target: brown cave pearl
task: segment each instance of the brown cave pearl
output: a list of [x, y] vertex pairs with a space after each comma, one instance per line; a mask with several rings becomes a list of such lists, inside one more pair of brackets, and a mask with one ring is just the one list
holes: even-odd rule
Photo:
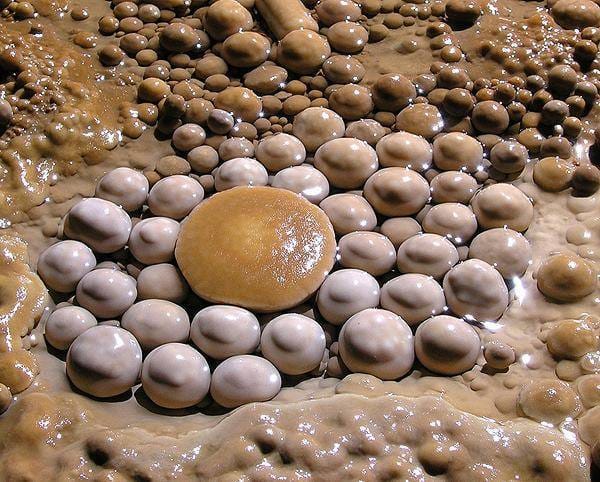
[[521, 172], [524, 168], [528, 159], [528, 150], [521, 144], [514, 141], [501, 141], [492, 148], [490, 152], [490, 161], [493, 167], [500, 172], [508, 174], [517, 173]]
[[545, 191], [554, 192], [558, 192], [568, 188], [570, 184], [573, 175], [574, 167], [569, 161], [556, 157], [547, 157], [538, 161], [534, 166], [533, 175], [533, 179], [536, 184]]
[[471, 119], [474, 127], [479, 131], [483, 133], [501, 134], [508, 128], [509, 122], [509, 117], [505, 107], [495, 101], [487, 100], [476, 104], [475, 105], [472, 112]]
[[323, 0], [317, 4], [315, 11], [319, 21], [326, 26], [330, 26], [338, 22], [347, 21], [357, 21], [361, 15], [361, 9], [358, 4], [351, 0]]
[[501, 317], [508, 305], [509, 301], [507, 288], [501, 275], [497, 270], [484, 261], [476, 259], [469, 259], [454, 266], [444, 277], [443, 286], [448, 306], [457, 315], [480, 321], [495, 320]]
[[277, 59], [279, 64], [296, 73], [306, 75], [313, 74], [321, 67], [323, 63], [331, 54], [331, 50], [327, 39], [315, 32], [308, 30], [294, 30], [286, 35], [281, 41], [277, 49]]
[[67, 375], [73, 384], [82, 391], [93, 396], [104, 398], [119, 395], [134, 386], [138, 379], [142, 364], [142, 351], [134, 336], [125, 330], [114, 326], [103, 325], [92, 327], [76, 338], [70, 347], [67, 355], [66, 366]]
[[149, 187], [148, 181], [142, 173], [126, 167], [120, 167], [109, 172], [102, 177], [96, 186], [95, 196], [112, 202], [118, 205], [128, 212], [137, 210], [142, 207], [147, 198]]
[[456, 171], [464, 170], [468, 172], [475, 172], [479, 169], [483, 162], [483, 148], [479, 141], [473, 137], [459, 132], [453, 132], [437, 137], [433, 143], [433, 160], [435, 164], [439, 169]]
[[549, 352], [558, 359], [564, 359], [577, 360], [585, 354], [598, 348], [599, 339], [598, 335], [590, 325], [584, 321], [578, 320], [564, 320], [550, 330], [546, 339], [546, 344]]
[[335, 90], [331, 95], [329, 99], [329, 104], [332, 110], [338, 113], [343, 118], [347, 120], [356, 120], [366, 116], [373, 110], [373, 103], [370, 90], [366, 87], [354, 84], [347, 84]]
[[183, 175], [172, 175], [159, 180], [151, 189], [148, 198], [148, 206], [153, 214], [179, 220], [184, 218], [204, 197], [204, 192], [202, 187], [197, 181], [190, 177]]
[[222, 58], [215, 55], [207, 55], [201, 59], [197, 60], [195, 64], [194, 75], [201, 80], [206, 80], [209, 76], [217, 74], [226, 74], [228, 70], [227, 64]]
[[474, 195], [478, 188], [477, 180], [468, 173], [456, 171], [447, 171], [436, 175], [431, 181], [430, 185], [432, 198], [436, 203], [446, 203], [459, 202], [464, 204], [468, 204]]
[[123, 59], [125, 55], [122, 49], [114, 45], [105, 45], [99, 53], [99, 59], [103, 65], [108, 66], [115, 66], [119, 64]]
[[389, 218], [383, 222], [380, 228], [380, 232], [390, 240], [396, 249], [407, 239], [421, 232], [421, 226], [417, 221], [410, 217], [399, 217], [395, 218]]
[[576, 194], [580, 196], [590, 196], [596, 193], [600, 187], [600, 169], [590, 164], [584, 164], [577, 167], [574, 171], [571, 181], [571, 185]]
[[415, 235], [407, 239], [400, 245], [397, 255], [397, 264], [398, 268], [401, 273], [418, 273], [427, 275], [440, 280], [459, 260], [459, 256], [456, 248], [448, 239], [436, 234], [426, 233]]
[[99, 253], [112, 253], [122, 248], [127, 242], [131, 229], [131, 220], [125, 211], [112, 202], [96, 198], [88, 198], [82, 200], [73, 206], [65, 218], [64, 227], [65, 236], [81, 241]]
[[379, 309], [366, 309], [352, 316], [343, 326], [339, 336], [339, 348], [341, 357], [344, 363], [351, 371], [365, 373], [373, 375], [384, 380], [392, 380], [402, 377], [411, 369], [414, 359], [414, 342], [412, 333], [409, 327], [403, 319], [390, 311]]
[[376, 151], [381, 165], [385, 167], [406, 167], [418, 171], [422, 171], [426, 169], [431, 165], [432, 157], [432, 149], [427, 140], [420, 136], [406, 132], [399, 132], [389, 134], [382, 138], [376, 145]]
[[160, 44], [162, 48], [171, 52], [180, 53], [186, 52], [195, 47], [199, 40], [198, 34], [196, 32], [193, 28], [183, 23], [172, 23], [165, 27], [160, 34]]
[[194, 148], [188, 152], [187, 159], [193, 171], [202, 174], [210, 173], [219, 163], [219, 156], [217, 151], [213, 148], [207, 145], [203, 145]]
[[[288, 72], [284, 68], [266, 63], [248, 72], [244, 77], [244, 83], [245, 87], [250, 88], [258, 94], [262, 95], [275, 93], [285, 82], [288, 76]], [[266, 103], [266, 99], [263, 97], [263, 103]], [[281, 102], [278, 98], [277, 102]], [[270, 99], [277, 99], [273, 97]]]
[[363, 141], [350, 138], [339, 138], [328, 141], [317, 150], [314, 157], [314, 166], [324, 174], [332, 185], [339, 188], [348, 189], [360, 188], [365, 182], [378, 168], [377, 154], [373, 148]]
[[421, 210], [429, 198], [430, 193], [427, 181], [419, 174], [409, 169], [397, 167], [391, 167], [375, 172], [366, 182], [364, 188], [364, 196], [378, 213], [390, 217], [412, 215]]
[[392, 279], [384, 284], [381, 290], [381, 304], [382, 308], [389, 310], [399, 315], [412, 327], [417, 325], [429, 317], [442, 313], [445, 306], [445, 300], [442, 288], [437, 281], [430, 277], [422, 274], [405, 274]]
[[[333, 265], [336, 247], [333, 228], [324, 212], [303, 198], [287, 190], [265, 187], [237, 187], [214, 195], [199, 205], [183, 225], [176, 248], [176, 257], [179, 266], [191, 287], [198, 295], [210, 301], [233, 304], [263, 312], [271, 312], [295, 306], [316, 291]], [[223, 222], [223, 213], [227, 213], [227, 222]]]
[[341, 238], [338, 243], [338, 263], [345, 268], [351, 268], [360, 269], [374, 276], [380, 276], [388, 272], [394, 267], [396, 260], [396, 252], [394, 247], [390, 240], [382, 234], [362, 231], [364, 232], [353, 232], [346, 235]]
[[288, 167], [276, 173], [271, 184], [272, 187], [286, 189], [300, 195], [309, 201], [314, 204], [318, 204], [329, 195], [329, 183], [327, 179], [321, 172], [310, 165], [306, 164], [304, 165]]
[[574, 418], [578, 415], [582, 408], [579, 398], [569, 384], [559, 380], [551, 379], [538, 379], [530, 382], [523, 386], [519, 393], [517, 401], [518, 406], [525, 415], [530, 418], [539, 422], [553, 423], [557, 425], [567, 418]]
[[572, 151], [572, 146], [568, 139], [564, 137], [553, 136], [543, 140], [540, 147], [540, 158], [549, 157], [553, 157], [557, 156], [563, 159], [567, 159], [571, 157]]
[[216, 40], [221, 41], [237, 32], [250, 30], [253, 25], [253, 19], [251, 13], [243, 6], [238, 2], [234, 0], [218, 0], [211, 5], [206, 12], [203, 23], [206, 30], [209, 35]]
[[326, 214], [333, 226], [334, 230], [337, 235], [341, 236], [354, 231], [366, 231], [374, 229], [377, 224], [377, 218], [373, 209], [366, 199], [355, 194], [347, 193], [342, 193], [329, 196], [320, 203], [320, 207]]
[[416, 90], [412, 82], [407, 78], [400, 74], [391, 74], [381, 75], [372, 86], [373, 100], [376, 107], [380, 110], [392, 112], [398, 112], [407, 106], [413, 101], [416, 96]]
[[508, 184], [493, 184], [479, 191], [473, 198], [471, 202], [472, 209], [476, 216], [480, 227], [483, 229], [498, 228], [506, 227], [515, 231], [522, 232], [527, 230], [533, 218], [533, 205], [527, 196], [515, 186]]
[[151, 77], [143, 80], [138, 87], [138, 96], [140, 100], [153, 103], [157, 103], [164, 98], [170, 93], [170, 86], [161, 79]]
[[229, 408], [234, 408], [248, 403], [266, 401], [271, 399], [281, 390], [281, 377], [275, 366], [266, 359], [252, 355], [239, 355], [227, 359], [217, 366], [213, 373], [210, 388], [211, 397], [220, 405]]
[[552, 299], [564, 302], [574, 302], [592, 293], [596, 289], [597, 281], [597, 274], [594, 268], [590, 262], [574, 254], [565, 252], [551, 256], [544, 261], [537, 272], [537, 285], [539, 290], [546, 296]]
[[319, 290], [316, 302], [320, 315], [330, 323], [339, 326], [343, 324], [353, 315], [365, 309], [378, 307], [380, 292], [379, 285], [376, 279], [365, 271], [354, 269], [340, 269], [330, 274], [324, 281]]
[[444, 122], [441, 114], [438, 108], [434, 105], [423, 103], [419, 103], [404, 108], [398, 115], [396, 119], [396, 128], [400, 131], [407, 131], [414, 134], [419, 135], [427, 139], [431, 139], [442, 131], [444, 126]]
[[474, 367], [481, 350], [481, 341], [475, 329], [461, 319], [444, 315], [432, 317], [420, 324], [415, 333], [415, 350], [417, 358], [426, 368], [434, 372], [449, 376], [463, 373]]
[[565, 102], [558, 100], [551, 100], [544, 105], [541, 112], [541, 123], [548, 126], [553, 126], [561, 123], [568, 117], [569, 113], [569, 106]]
[[161, 345], [174, 342], [186, 342], [189, 336], [190, 324], [188, 315], [182, 307], [169, 301], [157, 299], [148, 299], [133, 304], [123, 315], [121, 319], [121, 327], [132, 333], [145, 351], [149, 351]]
[[290, 375], [298, 375], [309, 372], [318, 367], [322, 360], [326, 345], [326, 338], [322, 326], [314, 320], [304, 315], [293, 313], [287, 313], [279, 316], [270, 321], [263, 329], [260, 342], [261, 354], [283, 373]]
[[189, 407], [201, 402], [208, 393], [210, 384], [210, 368], [205, 358], [196, 350], [188, 345], [181, 343], [169, 343], [158, 347], [148, 354], [143, 363], [141, 375], [142, 386], [147, 396], [157, 405], [165, 408], [176, 409]]
[[247, 68], [256, 67], [264, 62], [268, 57], [271, 51], [271, 45], [268, 38], [256, 32], [239, 32], [230, 36], [224, 41], [221, 53], [226, 62], [234, 67]]
[[300, 140], [296, 137], [283, 133], [267, 137], [261, 140], [255, 150], [256, 158], [264, 165], [266, 169], [272, 172], [276, 172], [289, 167], [298, 165], [303, 163], [306, 157], [306, 149]]
[[487, 365], [497, 370], [505, 370], [516, 361], [516, 355], [514, 350], [511, 346], [496, 340], [485, 343], [483, 352]]
[[473, 25], [483, 13], [479, 4], [473, 0], [449, 0], [446, 4], [445, 13], [450, 23], [462, 25]]
[[366, 142], [372, 146], [374, 146], [385, 136], [386, 132], [385, 128], [378, 122], [372, 119], [363, 119], [350, 123], [346, 128], [345, 137], [359, 139]]
[[527, 238], [518, 232], [505, 228], [496, 228], [484, 231], [476, 236], [471, 243], [469, 249], [469, 257], [483, 260], [496, 268], [505, 279], [511, 279], [522, 276], [531, 263], [532, 255], [532, 248]]
[[37, 268], [37, 273], [44, 282], [47, 287], [55, 291], [63, 293], [69, 293], [74, 291], [81, 278], [96, 266], [96, 259], [91, 249], [81, 242], [72, 240], [64, 240], [52, 245], [42, 252], [38, 259]]
[[181, 303], [187, 298], [189, 291], [187, 284], [180, 272], [174, 265], [163, 263], [144, 267], [137, 276], [137, 283], [138, 299], [142, 300], [149, 299], [161, 299], [177, 303]]
[[329, 28], [326, 35], [332, 49], [343, 54], [356, 54], [362, 51], [368, 40], [368, 31], [358, 23], [344, 21], [336, 23]]
[[212, 305], [201, 310], [195, 315], [192, 322], [190, 334], [192, 342], [206, 355], [217, 360], [222, 360], [231, 356], [247, 354], [254, 352], [260, 343], [260, 325], [257, 318], [249, 311], [235, 306], [223, 305]]
[[168, 262], [173, 258], [175, 245], [179, 233], [180, 227], [178, 222], [172, 219], [164, 217], [152, 217], [140, 221], [133, 227], [128, 244], [128, 247], [132, 255], [139, 261], [147, 265]]
[[442, 103], [444, 110], [450, 115], [458, 117], [464, 117], [470, 112], [473, 106], [473, 100], [471, 94], [468, 90], [461, 88], [454, 88], [447, 92]]
[[236, 118], [248, 122], [254, 122], [260, 115], [262, 111], [262, 102], [252, 90], [242, 87], [229, 87], [218, 94], [214, 101], [215, 107], [230, 113]]
[[477, 221], [475, 216], [469, 207], [459, 203], [446, 202], [432, 207], [423, 218], [422, 223], [424, 232], [434, 233], [444, 236], [457, 245], [463, 245], [469, 242], [477, 230]]
[[[548, 72], [548, 88], [552, 93], [562, 97], [567, 97], [572, 93], [579, 79], [576, 71], [568, 65], [557, 65]], [[600, 8], [598, 10], [600, 13]]]
[[339, 84], [357, 83], [361, 81], [366, 74], [366, 70], [362, 63], [352, 56], [335, 55], [330, 57], [324, 62], [322, 67], [324, 76], [331, 82]]
[[224, 191], [239, 186], [266, 186], [268, 182], [268, 174], [264, 166], [254, 159], [250, 158], [235, 158], [227, 161], [220, 165], [215, 174], [215, 189], [218, 191]]
[[94, 315], [85, 309], [78, 306], [67, 305], [56, 309], [47, 319], [44, 329], [45, 341], [58, 350], [67, 350], [77, 337], [90, 328], [97, 325], [97, 321]]
[[132, 277], [124, 273], [114, 269], [98, 267], [85, 275], [77, 285], [76, 296], [77, 303], [98, 317], [106, 319], [117, 317], [124, 313], [133, 303], [137, 297], [136, 282]]
[[310, 107], [299, 114], [294, 118], [293, 125], [293, 135], [302, 141], [307, 151], [314, 152], [327, 141], [343, 136], [345, 131], [345, 125], [343, 119], [336, 113], [329, 109], [321, 107]]

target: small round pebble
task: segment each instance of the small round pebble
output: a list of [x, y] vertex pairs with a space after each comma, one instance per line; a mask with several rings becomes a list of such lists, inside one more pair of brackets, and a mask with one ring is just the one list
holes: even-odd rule
[[309, 107], [300, 113], [294, 118], [292, 134], [299, 139], [304, 145], [307, 151], [314, 152], [327, 141], [343, 136], [345, 131], [345, 125], [343, 119], [336, 113], [329, 109], [321, 107]]
[[249, 403], [267, 401], [273, 398], [281, 390], [281, 377], [278, 371], [272, 363], [261, 357], [250, 355], [238, 355], [227, 359], [217, 366], [213, 373], [210, 389], [210, 393], [213, 399], [220, 405], [227, 408], [234, 408]]
[[516, 361], [516, 355], [513, 348], [505, 343], [496, 340], [485, 343], [483, 352], [487, 365], [498, 370], [505, 370]]
[[402, 377], [411, 369], [414, 359], [414, 342], [412, 333], [409, 326], [396, 314], [386, 310], [378, 309], [366, 309], [352, 316], [344, 325], [339, 335], [339, 352], [344, 363], [351, 371], [365, 373], [375, 376], [384, 380], [393, 380]]
[[397, 250], [401, 244], [409, 238], [422, 232], [421, 225], [414, 219], [410, 217], [398, 217], [396, 218], [390, 218], [385, 220], [380, 227], [380, 232], [390, 240]]
[[491, 185], [480, 191], [474, 196], [471, 205], [477, 219], [479, 226], [483, 229], [506, 227], [515, 231], [522, 232], [527, 230], [533, 218], [533, 205], [527, 196], [515, 186], [508, 184], [501, 183]]
[[103, 176], [96, 186], [95, 196], [102, 199], [113, 202], [128, 212], [134, 211], [141, 208], [147, 199], [149, 188], [149, 184], [147, 179], [141, 172], [125, 167], [120, 167], [111, 171]]
[[537, 272], [537, 286], [540, 292], [549, 298], [563, 302], [574, 302], [590, 294], [595, 290], [597, 283], [597, 274], [591, 263], [585, 259], [574, 254], [566, 252], [550, 256], [543, 262]]
[[456, 245], [463, 245], [469, 242], [477, 230], [477, 221], [475, 216], [469, 207], [459, 203], [451, 203], [449, 202], [436, 205], [431, 208], [424, 217], [422, 221], [423, 231], [430, 233], [438, 234], [447, 238]]
[[326, 345], [325, 331], [315, 320], [301, 314], [289, 313], [278, 316], [270, 321], [263, 329], [260, 341], [261, 353], [268, 360], [281, 372], [290, 375], [298, 375], [307, 373], [319, 366], [322, 360]]
[[481, 350], [481, 342], [478, 334], [471, 326], [462, 320], [451, 316], [439, 315], [424, 321], [417, 329], [415, 335], [415, 350], [417, 358], [421, 364], [431, 371], [448, 376], [460, 374], [470, 370], [475, 364]]
[[412, 328], [428, 318], [442, 313], [445, 306], [445, 298], [441, 285], [431, 277], [421, 274], [404, 274], [392, 279], [383, 285], [381, 292], [381, 307], [400, 315]]
[[158, 406], [171, 409], [180, 409], [195, 405], [202, 401], [209, 391], [210, 381], [210, 370], [206, 359], [196, 350], [188, 345], [180, 343], [168, 343], [156, 348], [148, 354], [143, 363], [141, 376], [142, 386], [147, 396]]
[[448, 239], [436, 234], [427, 233], [413, 236], [409, 238], [400, 245], [397, 255], [397, 266], [401, 273], [418, 273], [427, 275], [437, 279], [442, 278], [459, 260], [459, 255], [455, 246]]
[[320, 203], [320, 208], [325, 212], [333, 226], [336, 234], [340, 236], [356, 231], [366, 231], [373, 230], [377, 224], [377, 218], [373, 209], [367, 200], [359, 195], [348, 193], [342, 193], [329, 196]]
[[455, 314], [480, 321], [495, 320], [499, 318], [507, 308], [509, 300], [508, 295], [508, 290], [500, 273], [486, 262], [476, 259], [469, 259], [452, 268], [444, 277], [443, 286], [448, 306]]
[[424, 207], [430, 195], [429, 184], [420, 174], [410, 169], [398, 167], [390, 167], [375, 172], [366, 182], [364, 188], [364, 196], [379, 214], [390, 217], [405, 216], [415, 214]]
[[96, 316], [103, 319], [116, 318], [125, 312], [133, 303], [137, 297], [136, 282], [131, 276], [117, 270], [108, 268], [97, 268], [84, 276], [77, 286], [76, 293], [76, 299], [78, 303]]
[[84, 332], [97, 324], [97, 321], [93, 314], [81, 307], [77, 306], [64, 306], [53, 311], [46, 322], [44, 333], [46, 341], [53, 347], [58, 350], [67, 350], [76, 338]]
[[142, 220], [136, 224], [132, 230], [129, 242], [129, 248], [134, 257], [139, 261], [145, 264], [151, 264], [164, 263], [173, 259], [175, 246], [179, 232], [180, 226], [178, 222], [172, 219], [163, 217], [155, 217]]
[[193, 318], [190, 333], [191, 340], [201, 351], [213, 359], [220, 360], [233, 356], [252, 353], [258, 347], [260, 339], [260, 326], [256, 316], [249, 311], [240, 307], [225, 305], [213, 305], [199, 311]]
[[192, 123], [182, 125], [175, 130], [172, 135], [172, 142], [174, 147], [179, 150], [187, 152], [203, 144], [206, 139], [206, 131], [200, 126]]
[[216, 172], [215, 177], [215, 190], [222, 191], [239, 186], [266, 186], [268, 182], [268, 174], [263, 165], [253, 158], [234, 158], [223, 163]]
[[70, 293], [74, 291], [81, 278], [96, 266], [96, 259], [91, 249], [81, 242], [72, 240], [65, 240], [57, 243], [51, 246], [42, 252], [38, 260], [37, 269], [37, 273], [44, 282], [46, 286], [57, 292], [64, 293]]
[[329, 195], [329, 182], [322, 172], [309, 165], [300, 165], [286, 168], [275, 174], [271, 183], [272, 187], [286, 189], [299, 194], [313, 204], [318, 204]]
[[193, 208], [201, 202], [204, 197], [204, 191], [201, 185], [195, 180], [190, 177], [183, 175], [174, 175], [159, 180], [151, 189], [148, 198], [148, 206], [154, 215], [168, 217], [176, 220], [180, 220], [189, 214]]
[[377, 307], [379, 303], [380, 289], [377, 280], [367, 272], [355, 269], [341, 269], [330, 274], [321, 285], [316, 302], [319, 312], [323, 318], [333, 325], [342, 325], [353, 315], [365, 309]]
[[482, 167], [483, 159], [483, 148], [479, 141], [473, 137], [459, 132], [452, 132], [436, 138], [433, 143], [433, 160], [435, 164], [439, 169], [451, 171], [460, 171], [475, 172]]
[[66, 217], [64, 225], [64, 234], [70, 238], [81, 241], [98, 253], [112, 253], [124, 247], [129, 237], [131, 230], [131, 219], [124, 210], [112, 202], [96, 198], [88, 198], [80, 201], [72, 207]]
[[306, 157], [306, 150], [303, 144], [297, 137], [284, 133], [272, 135], [261, 140], [256, 148], [256, 157], [268, 171], [276, 172], [286, 168], [302, 164]]
[[532, 249], [530, 243], [522, 234], [507, 228], [495, 228], [483, 232], [477, 235], [472, 241], [469, 248], [469, 257], [482, 260], [496, 268], [505, 279], [512, 279], [523, 275], [531, 262], [532, 256]]
[[134, 303], [123, 315], [121, 321], [121, 327], [132, 333], [146, 352], [164, 344], [174, 342], [186, 342], [188, 338], [190, 329], [190, 323], [188, 315], [182, 307], [172, 302], [156, 299], [149, 299]]
[[459, 203], [468, 204], [476, 192], [478, 188], [477, 180], [471, 175], [467, 173], [458, 171], [447, 171], [438, 174], [431, 180], [430, 184], [432, 200], [438, 203]]
[[189, 287], [180, 271], [173, 264], [162, 263], [145, 267], [139, 273], [137, 277], [137, 283], [138, 299], [142, 300], [149, 299], [161, 299], [175, 303], [181, 303], [186, 299], [189, 293]]
[[67, 354], [66, 367], [67, 374], [72, 383], [80, 390], [95, 397], [105, 398], [120, 395], [134, 386], [138, 379], [142, 365], [142, 349], [132, 334], [121, 328], [108, 325], [102, 325], [90, 328], [75, 339], [71, 345]]
[[358, 231], [347, 234], [340, 239], [338, 243], [338, 261], [340, 265], [346, 268], [353, 268], [365, 271], [373, 276], [380, 276], [386, 273], [392, 269], [396, 261], [396, 251], [390, 240], [382, 234], [378, 233], [363, 231]]
[[426, 170], [431, 165], [432, 159], [432, 149], [428, 141], [424, 137], [406, 132], [396, 132], [385, 136], [376, 144], [376, 150], [379, 161], [383, 167], [405, 167], [420, 171]]

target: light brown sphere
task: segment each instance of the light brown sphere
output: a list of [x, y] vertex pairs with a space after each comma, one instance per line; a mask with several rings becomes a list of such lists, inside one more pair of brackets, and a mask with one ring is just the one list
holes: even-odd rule
[[509, 303], [508, 290], [500, 273], [494, 268], [485, 262], [477, 259], [469, 259], [453, 267], [444, 277], [443, 286], [448, 306], [456, 315], [480, 321], [496, 320], [502, 316]]
[[364, 196], [378, 213], [390, 217], [411, 215], [420, 211], [426, 203], [430, 196], [429, 185], [421, 175], [409, 169], [397, 167], [391, 167], [377, 171], [366, 182], [364, 188]]
[[424, 103], [417, 103], [404, 108], [398, 115], [396, 119], [396, 127], [398, 131], [406, 131], [424, 137], [429, 140], [432, 139], [443, 130], [444, 126], [443, 118], [438, 108], [432, 104]]
[[106, 319], [118, 317], [126, 311], [133, 303], [137, 297], [136, 282], [131, 276], [117, 270], [108, 268], [97, 268], [84, 276], [77, 286], [76, 295], [77, 303], [98, 317]]
[[559, 301], [566, 302], [574, 302], [594, 292], [597, 285], [597, 275], [596, 271], [589, 261], [574, 254], [565, 252], [551, 256], [544, 261], [537, 272], [537, 285], [540, 292], [549, 298]]
[[437, 203], [449, 203], [456, 202], [468, 204], [474, 195], [478, 188], [477, 180], [468, 173], [456, 171], [447, 171], [436, 175], [430, 182], [432, 199]]
[[533, 218], [533, 205], [527, 196], [515, 186], [508, 184], [494, 184], [478, 192], [473, 198], [471, 204], [474, 213], [481, 228], [486, 229], [504, 227], [520, 232], [527, 230]]
[[406, 240], [422, 231], [421, 226], [416, 220], [411, 217], [397, 217], [395, 218], [388, 218], [381, 224], [380, 229], [381, 234], [385, 235], [392, 243], [396, 249]]
[[533, 176], [534, 182], [541, 188], [546, 191], [553, 192], [558, 192], [567, 189], [570, 185], [575, 168], [569, 161], [556, 157], [547, 157], [540, 160], [534, 165]]
[[405, 273], [418, 273], [431, 276], [436, 279], [442, 278], [459, 260], [459, 256], [456, 248], [448, 239], [436, 234], [425, 233], [416, 235], [409, 238], [400, 245], [397, 254], [397, 265], [400, 272]]
[[469, 257], [482, 260], [496, 268], [505, 279], [511, 279], [522, 276], [531, 263], [532, 255], [532, 249], [528, 240], [522, 234], [507, 228], [496, 228], [481, 232], [474, 238], [469, 247]]
[[462, 320], [451, 316], [441, 315], [432, 317], [420, 324], [415, 333], [415, 350], [418, 361], [431, 371], [445, 375], [455, 375], [466, 372], [474, 367], [481, 350], [481, 342], [478, 334], [471, 326]]
[[380, 110], [391, 112], [398, 112], [408, 106], [416, 96], [416, 89], [410, 80], [400, 74], [391, 73], [380, 76], [373, 85], [372, 90], [375, 106]]
[[419, 171], [423, 171], [430, 167], [432, 160], [432, 149], [428, 141], [424, 137], [406, 132], [396, 132], [385, 136], [376, 144], [376, 151], [380, 162], [383, 167], [404, 167]]
[[271, 51], [271, 45], [268, 38], [256, 32], [237, 32], [226, 39], [223, 44], [221, 54], [227, 63], [235, 67], [244, 68], [250, 68], [258, 66], [267, 60]]
[[288, 33], [281, 41], [277, 50], [277, 61], [283, 66], [295, 73], [303, 75], [308, 75], [313, 74], [320, 69], [323, 63], [331, 54], [331, 50], [327, 39], [319, 34], [309, 30], [295, 30]]
[[423, 218], [422, 223], [424, 232], [432, 233], [442, 235], [451, 241], [456, 245], [464, 245], [469, 242], [477, 230], [477, 221], [475, 216], [469, 207], [459, 203], [443, 203], [432, 207]]
[[326, 214], [333, 226], [336, 234], [340, 236], [356, 231], [366, 231], [373, 230], [377, 224], [377, 217], [372, 207], [366, 199], [358, 195], [347, 193], [342, 193], [329, 196], [320, 203], [320, 207]]
[[366, 116], [373, 110], [373, 103], [370, 90], [366, 87], [355, 84], [347, 84], [336, 89], [331, 95], [329, 99], [329, 104], [331, 108], [346, 120], [356, 120]]
[[210, 381], [210, 370], [206, 359], [196, 350], [188, 345], [180, 343], [169, 343], [156, 348], [148, 354], [143, 363], [141, 376], [142, 386], [147, 396], [156, 404], [164, 408], [179, 409], [192, 406], [202, 401], [209, 391]]
[[333, 186], [344, 189], [354, 189], [362, 187], [365, 182], [378, 168], [377, 154], [373, 148], [363, 141], [351, 138], [337, 138], [324, 143], [316, 152], [314, 158], [314, 166], [322, 172]]
[[576, 360], [589, 352], [596, 350], [599, 345], [599, 337], [594, 328], [584, 321], [580, 320], [564, 320], [549, 331], [546, 340], [546, 344], [549, 352], [558, 359], [563, 359]]
[[286, 168], [299, 165], [303, 163], [306, 157], [306, 150], [303, 143], [296, 137], [285, 133], [281, 133], [260, 140], [255, 151], [256, 157], [265, 167], [269, 171], [276, 172]]
[[352, 316], [343, 326], [339, 336], [339, 352], [344, 363], [351, 371], [366, 373], [385, 380], [394, 380], [403, 376], [411, 369], [414, 359], [414, 345], [413, 336], [409, 326], [398, 316], [390, 311], [378, 309], [366, 309]]
[[333, 24], [328, 30], [326, 35], [332, 49], [343, 54], [357, 54], [361, 52], [367, 44], [368, 38], [368, 33], [366, 29], [358, 23], [343, 21]]
[[234, 0], [218, 0], [209, 7], [204, 18], [204, 27], [209, 35], [216, 40], [221, 41], [238, 32], [250, 30], [253, 25], [253, 19], [251, 13], [243, 6], [238, 2]]
[[338, 261], [340, 265], [346, 268], [350, 268], [361, 269], [374, 276], [380, 276], [388, 272], [394, 267], [396, 260], [396, 251], [390, 240], [382, 234], [372, 232], [360, 231], [347, 234], [340, 239], [338, 243]]
[[214, 100], [215, 107], [230, 113], [237, 119], [247, 122], [254, 122], [260, 115], [262, 111], [262, 102], [253, 91], [244, 87], [229, 87], [218, 94]]
[[512, 174], [521, 172], [524, 168], [528, 160], [528, 152], [526, 147], [519, 143], [514, 141], [501, 141], [492, 148], [490, 154], [490, 161], [493, 167], [499, 172], [507, 174]]
[[569, 385], [569, 384], [559, 380], [551, 379], [539, 379], [531, 382], [525, 385], [520, 391], [517, 402], [520, 409], [526, 416], [539, 422], [558, 424], [568, 418], [573, 418], [577, 416], [582, 408], [579, 398]]
[[302, 141], [307, 151], [314, 152], [327, 141], [343, 136], [345, 131], [345, 125], [343, 120], [338, 114], [331, 110], [321, 107], [310, 107], [299, 114], [294, 118], [293, 125], [293, 135]]
[[435, 164], [439, 169], [451, 171], [460, 171], [475, 172], [483, 165], [483, 148], [479, 141], [473, 137], [459, 132], [452, 132], [436, 138], [433, 143], [433, 160]]

